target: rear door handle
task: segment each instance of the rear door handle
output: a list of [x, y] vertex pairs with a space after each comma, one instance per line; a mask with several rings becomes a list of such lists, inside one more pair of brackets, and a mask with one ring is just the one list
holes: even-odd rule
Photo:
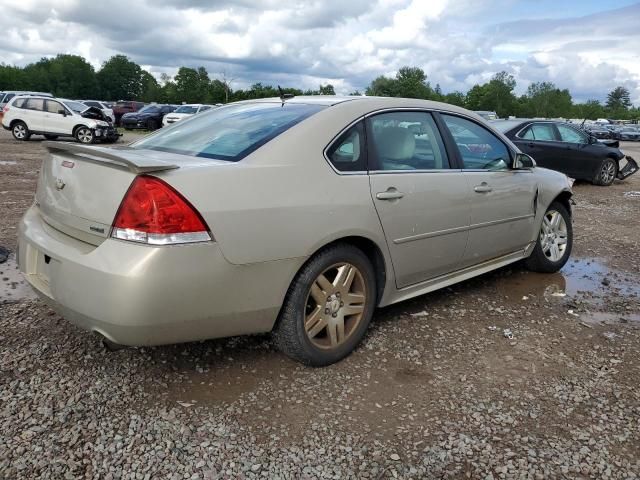
[[474, 187], [474, 191], [478, 193], [487, 193], [492, 191], [492, 187], [487, 184], [486, 182], [482, 182], [481, 184]]
[[376, 194], [376, 198], [380, 200], [394, 200], [399, 199], [404, 197], [404, 193], [403, 193], [399, 191], [395, 188], [394, 187], [390, 187], [384, 192], [380, 192]]

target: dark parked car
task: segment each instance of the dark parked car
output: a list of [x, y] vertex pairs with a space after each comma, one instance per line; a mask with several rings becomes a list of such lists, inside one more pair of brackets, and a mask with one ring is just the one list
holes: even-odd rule
[[122, 116], [127, 113], [135, 112], [143, 108], [146, 105], [142, 102], [132, 101], [119, 101], [111, 107], [113, 110], [113, 114], [115, 118], [115, 124], [120, 125]]
[[627, 126], [619, 128], [615, 133], [614, 136], [617, 140], [626, 141], [640, 141], [640, 131], [632, 127], [625, 127]]
[[617, 148], [609, 146], [575, 126], [564, 122], [539, 120], [516, 119], [492, 122], [495, 128], [501, 131], [516, 144], [521, 151], [533, 157], [539, 166], [563, 172], [572, 178], [586, 180], [598, 185], [610, 185], [616, 178], [623, 179], [629, 176], [638, 170], [638, 164], [630, 157], [626, 156]]
[[160, 127], [162, 124], [163, 117], [167, 114], [174, 111], [177, 107], [172, 105], [151, 104], [153, 105], [148, 105], [136, 112], [124, 114], [121, 119], [122, 126], [126, 129], [141, 129], [154, 130]]
[[597, 125], [592, 125], [594, 126], [589, 126], [585, 127], [585, 131], [586, 131], [591, 135], [599, 139], [611, 139], [612, 137], [611, 131], [601, 126]]

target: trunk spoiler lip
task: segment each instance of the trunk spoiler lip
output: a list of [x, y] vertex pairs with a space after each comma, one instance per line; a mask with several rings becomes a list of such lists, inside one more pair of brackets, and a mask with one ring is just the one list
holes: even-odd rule
[[136, 154], [134, 159], [128, 154], [130, 150], [83, 145], [69, 142], [63, 142], [45, 141], [41, 143], [51, 152], [57, 151], [71, 153], [77, 156], [95, 160], [100, 159], [108, 160], [111, 162], [100, 162], [103, 163], [114, 163], [118, 165], [127, 167], [132, 172], [138, 174], [156, 171], [161, 171], [181, 168], [178, 165], [160, 160], [147, 158]]

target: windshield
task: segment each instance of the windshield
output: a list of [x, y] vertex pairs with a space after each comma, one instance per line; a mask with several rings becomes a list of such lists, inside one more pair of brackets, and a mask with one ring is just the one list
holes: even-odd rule
[[176, 109], [173, 113], [194, 114], [198, 111], [196, 106], [192, 106], [184, 105], [186, 106], [181, 106]]
[[237, 104], [219, 108], [193, 117], [187, 122], [179, 122], [175, 126], [132, 144], [133, 148], [157, 150], [194, 156], [232, 161], [238, 161], [286, 130], [326, 107], [319, 105], [264, 103], [252, 103], [248, 104]]
[[73, 111], [80, 113], [90, 108], [86, 105], [79, 102], [71, 101], [67, 100], [62, 102]]
[[158, 106], [154, 105], [150, 105], [145, 107], [144, 107], [137, 112], [140, 113], [155, 113], [159, 111], [160, 110]]

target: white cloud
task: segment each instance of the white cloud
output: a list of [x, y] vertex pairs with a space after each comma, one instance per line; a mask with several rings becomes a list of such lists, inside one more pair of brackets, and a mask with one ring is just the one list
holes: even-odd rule
[[[114, 53], [126, 54], [158, 76], [162, 73], [174, 74], [179, 66], [206, 66], [212, 77], [224, 72], [235, 79], [234, 86], [243, 87], [255, 82], [297, 86], [307, 89], [329, 81], [342, 93], [364, 88], [375, 76], [393, 74], [403, 65], [419, 66], [425, 70], [433, 84], [440, 83], [444, 91], [467, 90], [475, 83], [487, 81], [495, 72], [505, 69], [516, 76], [520, 93], [533, 81], [552, 81], [562, 88], [569, 88], [577, 99], [602, 98], [618, 84], [630, 88], [634, 102], [640, 102], [640, 57], [635, 48], [640, 37], [636, 19], [640, 17], [640, 5], [583, 17], [547, 19], [528, 19], [504, 13], [523, 5], [516, 0], [223, 0], [213, 2], [202, 0], [113, 0], [109, 2], [83, 2], [79, 0], [25, 0], [4, 5], [3, 16], [12, 20], [5, 23], [0, 51], [2, 61], [21, 65], [60, 53], [81, 54], [97, 68]], [[490, 18], [512, 18], [511, 22], [488, 26]]]

